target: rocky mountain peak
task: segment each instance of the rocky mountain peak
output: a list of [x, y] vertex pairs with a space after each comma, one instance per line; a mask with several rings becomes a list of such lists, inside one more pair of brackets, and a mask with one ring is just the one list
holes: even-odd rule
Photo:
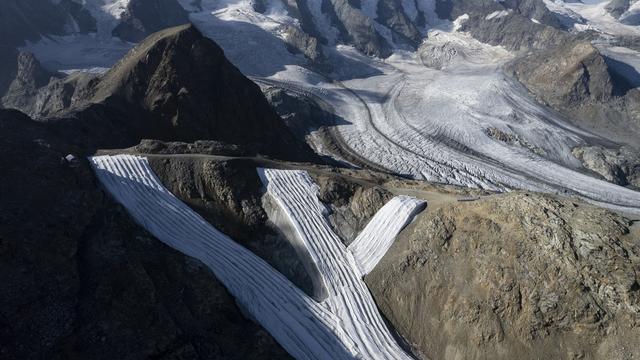
[[155, 33], [135, 47], [111, 69], [101, 77], [82, 83], [83, 88], [78, 91], [65, 91], [73, 95], [70, 108], [47, 120], [64, 137], [80, 147], [88, 148], [103, 147], [107, 148], [131, 146], [146, 138], [175, 141], [215, 140], [228, 144], [243, 145], [249, 152], [300, 160], [312, 156], [308, 146], [294, 137], [265, 99], [258, 86], [248, 79], [226, 59], [221, 48], [211, 40], [205, 37], [191, 23]]
[[128, 3], [124, 12], [121, 17], [121, 22], [113, 29], [112, 34], [119, 37], [124, 40], [132, 42], [137, 42], [143, 40], [147, 35], [165, 28], [183, 24], [189, 21], [187, 13], [179, 3], [175, 0], [131, 0]]

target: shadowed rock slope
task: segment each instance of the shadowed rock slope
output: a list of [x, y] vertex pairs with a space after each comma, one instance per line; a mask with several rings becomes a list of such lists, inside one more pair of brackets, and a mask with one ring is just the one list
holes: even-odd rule
[[620, 71], [620, 67], [611, 66], [611, 60], [604, 56], [589, 42], [572, 39], [564, 42], [562, 46], [558, 46], [532, 53], [513, 62], [507, 66], [507, 71], [512, 74], [530, 90], [538, 99], [565, 114], [575, 125], [615, 141], [625, 142], [635, 147], [640, 146], [639, 138], [640, 132], [640, 93]]
[[224, 288], [203, 265], [165, 246], [133, 222], [125, 211], [100, 190], [87, 163], [82, 160], [75, 167], [60, 159], [74, 149], [50, 134], [44, 126], [15, 111], [0, 110], [0, 165], [4, 174], [0, 183], [0, 271], [3, 281], [0, 292], [0, 357], [4, 359], [65, 358], [120, 359], [156, 358], [161, 359], [284, 359], [289, 357], [264, 330], [244, 317]]
[[113, 29], [112, 34], [130, 42], [139, 42], [149, 35], [155, 32], [166, 28], [184, 24], [189, 22], [188, 16], [186, 12], [176, 0], [130, 0], [127, 5], [118, 25]]
[[365, 279], [382, 311], [401, 334], [430, 359], [541, 359], [630, 359], [640, 356], [637, 339], [640, 335], [640, 235], [628, 219], [605, 210], [581, 203], [536, 194], [512, 193], [465, 203], [455, 203], [431, 209], [420, 215], [401, 234], [377, 267]]
[[304, 142], [296, 139], [264, 98], [258, 86], [245, 77], [226, 59], [222, 50], [212, 41], [206, 38], [192, 25], [184, 25], [155, 33], [137, 46], [103, 76], [83, 83], [81, 91], [75, 91], [68, 109], [62, 109], [46, 120], [48, 126], [60, 136], [77, 146], [88, 149], [105, 148], [120, 148], [135, 145], [143, 138], [178, 141], [213, 140], [242, 146], [246, 151], [297, 160], [313, 158], [312, 152]]

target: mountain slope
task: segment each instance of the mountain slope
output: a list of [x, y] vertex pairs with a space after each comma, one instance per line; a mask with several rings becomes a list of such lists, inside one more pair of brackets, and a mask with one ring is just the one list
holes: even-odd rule
[[119, 358], [259, 359], [263, 358], [286, 359], [290, 358], [265, 331], [244, 317], [232, 298], [211, 273], [199, 263], [165, 246], [133, 222], [127, 213], [103, 193], [84, 159], [72, 162], [63, 161], [62, 157], [77, 150], [49, 132], [43, 124], [33, 121], [19, 112], [0, 109], [0, 165], [4, 173], [0, 185], [0, 273], [4, 279], [0, 291], [0, 353], [3, 359], [64, 358], [112, 359]]
[[184, 24], [189, 22], [187, 14], [176, 0], [130, 0], [127, 5], [125, 10], [120, 19], [120, 23], [112, 30], [112, 34], [124, 40], [132, 42], [138, 42], [142, 40], [147, 36], [157, 31], [170, 27]]
[[640, 265], [640, 251], [637, 225], [634, 231], [629, 220], [616, 214], [580, 202], [528, 193], [512, 193], [482, 198], [472, 202], [454, 202], [440, 206], [431, 206], [403, 231], [379, 265], [365, 279], [382, 311], [396, 328], [430, 358], [445, 359], [580, 359], [632, 359], [640, 355], [638, 344], [640, 309], [640, 287], [637, 269]]
[[160, 31], [151, 36], [128, 53], [123, 59], [104, 75], [92, 82], [79, 98], [75, 99], [71, 107], [53, 119], [46, 120], [59, 134], [84, 147], [124, 147], [134, 145], [142, 138], [166, 140], [191, 141], [205, 139], [246, 146], [246, 150], [285, 158], [302, 159], [311, 157], [311, 151], [302, 143], [296, 140], [267, 102], [257, 86], [241, 74], [225, 57], [221, 49], [212, 41], [204, 37], [191, 24]]

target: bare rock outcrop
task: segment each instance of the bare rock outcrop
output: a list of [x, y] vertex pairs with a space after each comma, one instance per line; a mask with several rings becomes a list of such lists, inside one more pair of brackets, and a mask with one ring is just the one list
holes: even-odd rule
[[543, 55], [535, 53], [516, 62], [511, 68], [516, 77], [538, 95], [543, 96], [546, 102], [553, 104], [578, 103], [592, 101], [608, 101], [614, 94], [614, 84], [604, 57], [594, 46], [587, 42], [573, 42], [549, 51]]
[[318, 62], [323, 60], [324, 56], [321, 45], [318, 40], [318, 39], [293, 26], [287, 25], [284, 31], [284, 40], [290, 50], [301, 53], [308, 59], [313, 62]]
[[576, 158], [580, 160], [585, 168], [593, 171], [601, 176], [606, 180], [613, 183], [624, 186], [631, 185], [640, 188], [640, 154], [635, 150], [626, 146], [616, 149], [604, 148], [600, 146], [575, 147], [572, 152]]
[[576, 39], [571, 39], [561, 45], [535, 52], [514, 61], [508, 65], [506, 70], [527, 87], [538, 99], [566, 115], [577, 126], [616, 141], [638, 146], [638, 134], [640, 134], [640, 92], [629, 83], [626, 76], [619, 73], [619, 69], [611, 65], [610, 60], [589, 42]]
[[389, 192], [380, 187], [372, 185], [359, 183], [339, 176], [329, 176], [317, 174], [312, 174], [316, 182], [319, 186], [319, 192], [318, 197], [328, 208], [329, 213], [327, 215], [328, 219], [334, 230], [340, 237], [346, 245], [350, 244], [380, 208], [393, 197]]
[[174, 194], [211, 223], [215, 227], [262, 258], [288, 278], [309, 295], [313, 294], [313, 283], [296, 251], [279, 230], [268, 222], [267, 214], [262, 206], [263, 186], [256, 170], [256, 164], [249, 160], [219, 160], [196, 157], [182, 156], [178, 158], [150, 158], [150, 164], [165, 186]]
[[177, 0], [130, 0], [127, 4], [126, 8], [121, 17], [120, 23], [113, 29], [112, 34], [126, 41], [133, 42], [137, 42], [141, 41], [149, 35], [166, 28], [182, 25], [189, 22], [188, 14]]
[[538, 358], [623, 359], [640, 356], [637, 340], [640, 335], [640, 235], [629, 220], [606, 210], [582, 203], [537, 194], [511, 193], [482, 199], [472, 202], [444, 205], [425, 212], [403, 231], [387, 254], [366, 280], [381, 310], [398, 331], [426, 357], [444, 359], [534, 359]]
[[10, 108], [20, 110], [32, 116], [35, 112], [37, 97], [40, 88], [44, 87], [50, 82], [51, 78], [60, 77], [60, 75], [49, 71], [42, 67], [40, 63], [31, 53], [25, 52], [19, 52], [14, 61], [16, 70], [15, 77], [0, 100], [0, 105], [6, 108]]

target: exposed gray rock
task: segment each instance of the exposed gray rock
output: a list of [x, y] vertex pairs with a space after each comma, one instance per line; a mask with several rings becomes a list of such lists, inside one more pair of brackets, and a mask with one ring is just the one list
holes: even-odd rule
[[[436, 5], [436, 11], [439, 17], [454, 20], [465, 13], [470, 18], [462, 24], [462, 30], [468, 32], [475, 38], [482, 42], [494, 45], [500, 45], [510, 50], [517, 50], [540, 49], [557, 45], [567, 38], [568, 34], [559, 29], [560, 24], [540, 0], [515, 0], [497, 2], [490, 0], [437, 0]], [[503, 16], [498, 16], [487, 19], [487, 15], [502, 11], [510, 11]], [[540, 24], [533, 22], [532, 18], [536, 19]]]
[[313, 283], [292, 245], [276, 230], [267, 224], [267, 215], [262, 207], [262, 183], [258, 176], [255, 163], [248, 160], [238, 160], [220, 161], [186, 156], [177, 158], [150, 158], [150, 164], [162, 182], [170, 191], [196, 211], [218, 229], [249, 249], [269, 263], [309, 295], [313, 294]]
[[620, 16], [619, 21], [624, 24], [632, 26], [639, 26], [640, 24], [640, 8], [634, 8], [636, 9], [631, 9]]
[[54, 116], [83, 103], [87, 97], [92, 87], [98, 80], [99, 76], [95, 74], [84, 72], [77, 72], [61, 78], [59, 77], [52, 78], [46, 86], [39, 89], [36, 95], [35, 102], [32, 108], [28, 108], [23, 110], [36, 119], [40, 119]]
[[623, 0], [612, 0], [607, 4], [605, 8], [613, 17], [617, 19], [622, 23], [628, 25], [635, 26], [640, 25], [640, 9], [630, 9], [631, 5], [632, 5], [637, 1]]
[[323, 0], [323, 12], [327, 13], [332, 20], [333, 25], [339, 29], [343, 41], [352, 44], [359, 50], [368, 55], [380, 57], [388, 57], [391, 53], [391, 47], [381, 35], [375, 30], [372, 19], [364, 15], [360, 10], [353, 7], [348, 0]]
[[422, 39], [422, 35], [416, 25], [409, 19], [405, 13], [401, 0], [379, 0], [377, 8], [377, 21], [391, 29], [394, 42], [401, 44], [405, 44], [414, 49], [418, 47]]
[[557, 28], [561, 28], [562, 26], [558, 18], [548, 9], [543, 0], [507, 0], [500, 3], [510, 9], [512, 9], [525, 18], [534, 19], [542, 24], [548, 25]]
[[606, 5], [605, 9], [615, 18], [619, 18], [622, 14], [628, 10], [630, 5], [630, 1], [628, 0], [612, 0]]
[[608, 181], [622, 186], [631, 185], [640, 188], [640, 153], [632, 148], [625, 146], [618, 149], [609, 149], [598, 146], [590, 146], [588, 147], [582, 147], [574, 148], [572, 152], [582, 163], [584, 167], [595, 172]]
[[288, 45], [289, 49], [293, 49], [293, 52], [300, 52], [307, 58], [313, 62], [323, 61], [324, 57], [321, 46], [318, 39], [293, 26], [287, 25], [283, 31], [285, 43]]
[[0, 99], [0, 105], [5, 108], [16, 109], [36, 119], [45, 118], [70, 108], [78, 103], [83, 102], [88, 95], [89, 89], [98, 75], [84, 72], [77, 72], [67, 76], [46, 70], [30, 52], [18, 52], [12, 63], [7, 65], [10, 70], [12, 66], [16, 68], [12, 81]]
[[486, 129], [486, 134], [492, 138], [497, 140], [508, 144], [517, 146], [528, 149], [534, 153], [540, 155], [544, 155], [544, 150], [530, 143], [517, 134], [503, 131], [494, 127]]
[[525, 17], [515, 12], [512, 12], [507, 15], [486, 20], [486, 14], [471, 16], [469, 20], [465, 21], [462, 26], [462, 31], [468, 31], [475, 38], [482, 42], [494, 45], [500, 45], [510, 50], [515, 50], [542, 49], [558, 45], [567, 38], [567, 34], [553, 27], [536, 23]]
[[112, 31], [113, 35], [130, 42], [139, 42], [149, 35], [153, 33], [166, 28], [184, 24], [189, 22], [188, 16], [186, 12], [176, 0], [130, 0], [127, 5], [126, 9], [121, 17], [121, 21]]
[[640, 356], [640, 348], [635, 345], [640, 334], [640, 244], [637, 230], [632, 234], [629, 220], [605, 210], [582, 203], [525, 193], [511, 193], [464, 203], [451, 203], [423, 212], [404, 230], [379, 264], [365, 279], [381, 310], [395, 328], [426, 357], [441, 359], [529, 359], [552, 358], [583, 359], [630, 359]]
[[16, 109], [28, 113], [32, 113], [35, 106], [36, 96], [39, 89], [49, 83], [50, 78], [57, 75], [44, 69], [36, 58], [31, 53], [23, 52], [19, 52], [15, 60], [16, 73], [15, 77], [0, 100], [0, 103], [3, 107]]
[[284, 0], [285, 5], [289, 13], [300, 21], [300, 26], [303, 31], [310, 36], [318, 39], [321, 43], [326, 44], [327, 40], [324, 35], [319, 32], [314, 22], [313, 17], [310, 10], [307, 1], [309, 0]]
[[611, 67], [608, 60], [588, 41], [570, 40], [558, 46], [530, 54], [516, 60], [507, 66], [507, 72], [511, 73], [544, 103], [550, 105], [568, 116], [576, 125], [613, 140], [637, 146], [640, 132], [640, 92], [629, 85], [626, 77], [617, 75], [615, 67]]
[[328, 109], [322, 109], [318, 104], [307, 98], [295, 94], [289, 93], [282, 89], [274, 87], [268, 87], [263, 90], [266, 98], [269, 103], [283, 119], [287, 125], [298, 138], [305, 138], [310, 132], [328, 124], [332, 124], [334, 115], [329, 112]]
[[139, 144], [131, 148], [134, 153], [153, 154], [204, 154], [213, 155], [242, 156], [251, 155], [247, 151], [236, 145], [210, 140], [199, 140], [192, 143], [178, 142], [167, 142], [151, 139], [143, 139]]
[[319, 186], [319, 193], [318, 198], [328, 206], [329, 213], [327, 217], [334, 230], [346, 245], [350, 244], [380, 208], [393, 197], [389, 192], [380, 187], [371, 185], [366, 186], [343, 177], [312, 174], [315, 181]]

